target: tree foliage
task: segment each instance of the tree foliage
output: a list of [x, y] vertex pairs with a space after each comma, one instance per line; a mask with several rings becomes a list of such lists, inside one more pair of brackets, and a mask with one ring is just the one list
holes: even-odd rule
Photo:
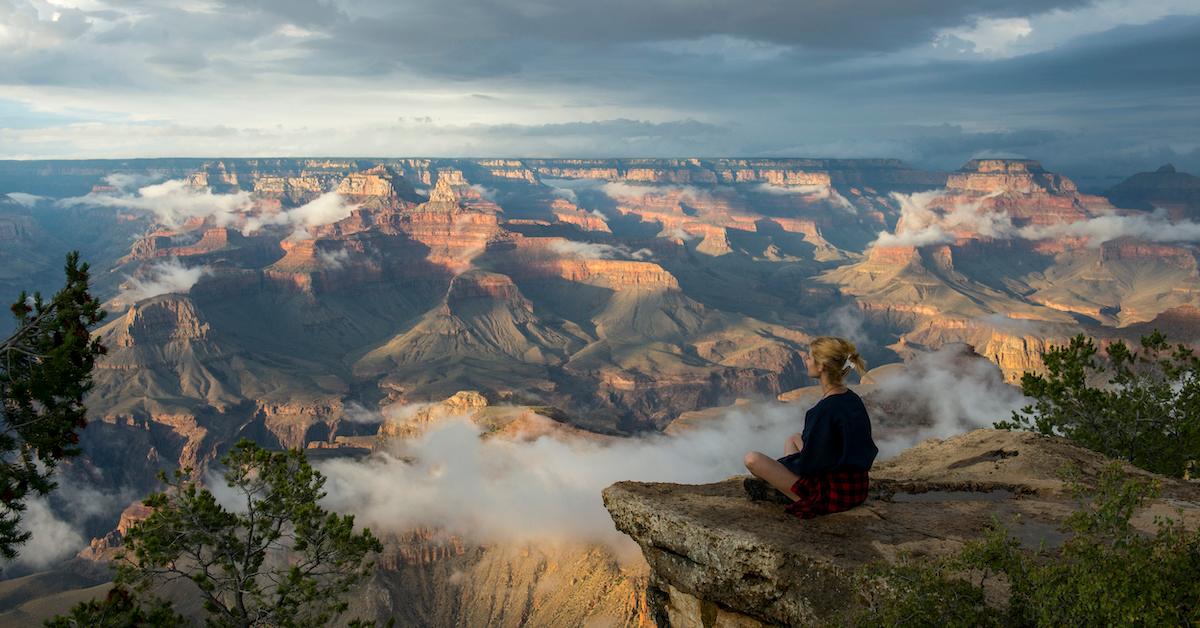
[[187, 624], [187, 619], [174, 612], [169, 603], [158, 599], [143, 606], [127, 588], [114, 586], [104, 599], [96, 599], [80, 603], [74, 607], [68, 615], [55, 617], [44, 624], [49, 628], [172, 628]]
[[1064, 346], [1052, 347], [1041, 355], [1046, 374], [1024, 373], [1021, 380], [1022, 391], [1035, 402], [1014, 413], [1010, 420], [997, 423], [997, 428], [1016, 428], [1063, 436], [1107, 456], [1123, 459], [1137, 466], [1161, 474], [1182, 478], [1200, 459], [1200, 360], [1186, 344], [1170, 345], [1163, 334], [1157, 331], [1141, 338], [1139, 351], [1119, 341], [1108, 345], [1101, 357], [1095, 343], [1081, 333]]
[[[884, 566], [862, 581], [866, 610], [856, 618], [859, 626], [934, 625], [967, 626], [1003, 625], [1010, 626], [1193, 625], [1200, 621], [1200, 531], [1186, 531], [1175, 518], [1158, 518], [1154, 535], [1142, 534], [1130, 524], [1136, 510], [1160, 491], [1158, 484], [1126, 476], [1117, 462], [1105, 468], [1091, 489], [1076, 477], [1070, 484], [1080, 506], [1065, 522], [1071, 536], [1058, 549], [1029, 552], [998, 522], [983, 540], [968, 543], [961, 552], [945, 559], [919, 562], [906, 561], [897, 566]], [[1006, 600], [990, 606], [984, 603], [989, 582], [1007, 590]]]
[[66, 285], [51, 300], [45, 301], [39, 293], [30, 296], [23, 292], [10, 308], [17, 321], [17, 330], [0, 344], [0, 519], [0, 556], [10, 560], [18, 554], [19, 545], [31, 536], [19, 526], [26, 499], [32, 495], [46, 495], [56, 486], [51, 477], [58, 461], [79, 454], [77, 431], [87, 424], [83, 398], [92, 386], [91, 373], [96, 360], [105, 350], [98, 339], [92, 337], [89, 329], [101, 321], [106, 314], [89, 291], [89, 266], [79, 262], [78, 252], [67, 255], [65, 267]]
[[348, 607], [342, 595], [374, 569], [367, 555], [383, 548], [368, 528], [356, 534], [353, 516], [326, 512], [317, 503], [324, 495], [325, 478], [309, 465], [301, 449], [273, 453], [243, 439], [222, 460], [225, 480], [238, 507], [227, 510], [213, 493], [194, 480], [189, 471], [177, 471], [172, 478], [161, 476], [167, 487], [142, 502], [153, 509], [150, 516], [132, 526], [123, 540], [127, 550], [118, 558], [117, 583], [142, 594], [149, 594], [151, 587], [176, 581], [191, 581], [204, 601], [209, 626], [313, 626], [326, 624]]

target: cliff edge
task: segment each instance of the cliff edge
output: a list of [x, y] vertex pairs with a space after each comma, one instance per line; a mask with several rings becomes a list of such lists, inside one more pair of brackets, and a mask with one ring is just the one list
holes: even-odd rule
[[[1076, 465], [1085, 479], [1095, 477], [1108, 459], [1062, 439], [1021, 432], [979, 430], [944, 440], [928, 440], [873, 468], [871, 496], [864, 505], [846, 512], [808, 520], [794, 519], [778, 504], [750, 501], [742, 490], [741, 477], [707, 485], [619, 482], [605, 489], [602, 497], [618, 529], [632, 537], [640, 546], [651, 570], [647, 596], [650, 612], [659, 626], [692, 627], [841, 624], [856, 610], [856, 596], [851, 583], [856, 571], [872, 562], [893, 560], [901, 553], [932, 556], [954, 552], [967, 540], [980, 537], [996, 516], [1030, 549], [1060, 544], [1066, 537], [1059, 526], [1075, 506], [1058, 472], [1066, 462]], [[1177, 516], [1180, 508], [1188, 527], [1200, 525], [1200, 485], [1162, 478], [1163, 494], [1135, 516], [1136, 526], [1150, 531], [1156, 514]], [[1130, 467], [1132, 474], [1150, 475]]]

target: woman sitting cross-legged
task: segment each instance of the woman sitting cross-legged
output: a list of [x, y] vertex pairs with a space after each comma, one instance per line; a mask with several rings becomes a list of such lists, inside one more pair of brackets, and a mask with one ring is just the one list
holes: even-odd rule
[[746, 491], [755, 499], [771, 499], [789, 504], [786, 511], [803, 519], [851, 509], [866, 500], [869, 487], [868, 472], [878, 452], [872, 437], [870, 419], [861, 397], [844, 385], [844, 377], [854, 368], [865, 374], [865, 365], [852, 342], [836, 337], [819, 337], [810, 344], [808, 376], [820, 379], [824, 395], [806, 414], [802, 432], [791, 436], [785, 441], [785, 457], [775, 459], [756, 451], [745, 456], [745, 466], [756, 477], [745, 480]]

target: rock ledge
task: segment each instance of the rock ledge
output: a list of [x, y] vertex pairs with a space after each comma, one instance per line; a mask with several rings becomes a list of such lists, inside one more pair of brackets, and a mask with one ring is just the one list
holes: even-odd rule
[[[1066, 538], [1058, 527], [1074, 506], [1057, 471], [1067, 462], [1076, 464], [1086, 477], [1093, 477], [1108, 459], [1059, 439], [1020, 432], [979, 430], [952, 438], [924, 442], [872, 470], [872, 497], [858, 509], [810, 520], [798, 520], [784, 513], [782, 505], [748, 501], [737, 478], [707, 485], [619, 482], [605, 489], [602, 497], [618, 529], [630, 535], [640, 546], [652, 572], [647, 595], [651, 613], [660, 626], [743, 626], [842, 623], [856, 608], [850, 580], [858, 569], [872, 562], [894, 560], [899, 554], [936, 555], [952, 552], [979, 535], [996, 516], [1031, 549], [1043, 542], [1054, 546]], [[1151, 530], [1154, 514], [1176, 514], [1181, 507], [1190, 526], [1200, 524], [1200, 485], [1163, 478], [1163, 496], [1136, 515], [1135, 524]]]

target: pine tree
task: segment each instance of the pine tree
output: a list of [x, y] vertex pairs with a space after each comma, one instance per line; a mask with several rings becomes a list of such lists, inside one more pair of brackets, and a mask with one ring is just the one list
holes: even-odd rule
[[37, 293], [31, 296], [23, 292], [10, 308], [17, 321], [17, 330], [0, 344], [0, 510], [0, 555], [7, 559], [16, 557], [20, 545], [30, 537], [30, 532], [21, 528], [21, 517], [27, 497], [47, 494], [56, 487], [51, 478], [58, 461], [78, 454], [78, 432], [88, 424], [83, 399], [92, 385], [91, 375], [96, 359], [106, 351], [99, 339], [93, 338], [89, 330], [106, 316], [98, 300], [89, 293], [88, 264], [79, 262], [78, 252], [70, 252], [65, 260], [66, 286], [47, 302]]

